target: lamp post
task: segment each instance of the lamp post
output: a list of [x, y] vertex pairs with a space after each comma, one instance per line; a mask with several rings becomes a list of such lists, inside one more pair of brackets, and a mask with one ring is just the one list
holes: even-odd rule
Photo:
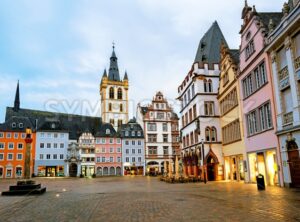
[[27, 181], [28, 180], [31, 178], [30, 166], [31, 158], [31, 145], [33, 140], [32, 137], [32, 130], [29, 128], [27, 128], [26, 131], [26, 136], [25, 141], [26, 145], [25, 158], [25, 165], [24, 169], [25, 169], [24, 173], [24, 177]]
[[201, 154], [202, 158], [202, 166], [204, 178], [203, 179], [203, 180], [206, 185], [207, 180], [206, 182], [206, 171], [204, 165], [204, 141], [202, 138], [201, 143], [202, 147], [200, 148], [202, 148], [201, 152], [202, 156]]

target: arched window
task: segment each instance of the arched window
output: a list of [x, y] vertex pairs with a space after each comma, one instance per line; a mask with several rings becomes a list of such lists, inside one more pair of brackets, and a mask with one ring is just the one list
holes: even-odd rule
[[112, 86], [109, 90], [109, 97], [110, 99], [114, 99], [114, 90]]
[[113, 104], [109, 103], [109, 109], [108, 107], [109, 111], [112, 111], [112, 105]]
[[204, 85], [204, 92], [207, 92], [207, 80], [206, 79], [203, 81]]
[[123, 112], [123, 104], [120, 104], [120, 112]]
[[206, 127], [205, 132], [205, 137], [206, 141], [210, 141], [210, 128], [208, 127]]
[[212, 92], [212, 81], [210, 80], [209, 79], [207, 85], [208, 83], [208, 87], [206, 88], [208, 88], [208, 92]]
[[217, 141], [217, 134], [216, 129], [217, 128], [213, 127], [211, 129], [211, 141], [213, 142]]
[[118, 99], [122, 99], [122, 89], [120, 88], [118, 88], [118, 94], [117, 95]]

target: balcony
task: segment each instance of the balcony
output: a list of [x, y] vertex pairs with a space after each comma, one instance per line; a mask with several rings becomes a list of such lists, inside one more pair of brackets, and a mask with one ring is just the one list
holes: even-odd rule
[[293, 112], [290, 112], [283, 114], [283, 126], [287, 126], [293, 124]]
[[280, 90], [282, 90], [290, 86], [289, 79], [289, 75], [288, 68], [286, 65], [284, 68], [280, 70], [278, 75], [279, 79], [279, 86]]

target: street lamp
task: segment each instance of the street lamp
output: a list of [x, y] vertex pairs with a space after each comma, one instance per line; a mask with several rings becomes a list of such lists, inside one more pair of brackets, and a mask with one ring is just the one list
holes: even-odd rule
[[203, 180], [206, 185], [207, 180], [206, 182], [206, 171], [204, 165], [204, 141], [205, 140], [201, 139], [201, 143], [202, 147], [200, 148], [202, 148], [201, 152], [202, 156], [201, 154], [202, 160], [202, 166], [204, 178], [203, 179], [205, 180]]

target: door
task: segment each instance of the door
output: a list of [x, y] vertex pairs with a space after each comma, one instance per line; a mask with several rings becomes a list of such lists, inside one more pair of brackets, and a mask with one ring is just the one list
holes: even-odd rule
[[293, 151], [288, 151], [289, 164], [291, 177], [292, 182], [292, 186], [295, 187], [300, 187], [300, 164], [299, 151], [297, 150], [291, 150]]
[[76, 177], [77, 175], [77, 164], [75, 163], [71, 163], [69, 169], [69, 173], [70, 177]]

